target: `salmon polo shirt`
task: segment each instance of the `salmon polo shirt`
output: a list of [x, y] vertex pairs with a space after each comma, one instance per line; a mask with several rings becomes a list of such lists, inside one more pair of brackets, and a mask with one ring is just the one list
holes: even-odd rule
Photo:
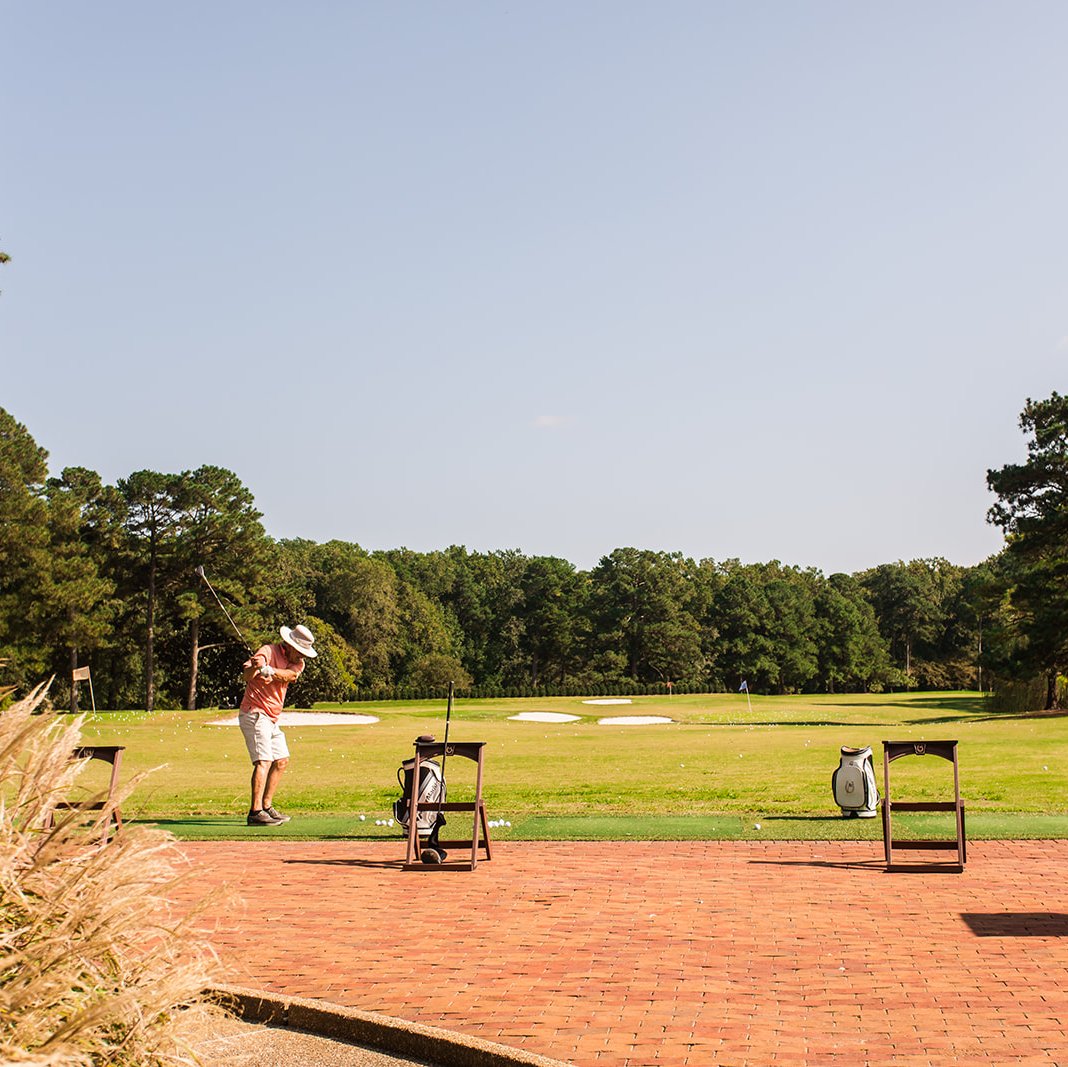
[[[247, 685], [240, 707], [240, 711], [257, 711], [262, 712], [272, 719], [276, 721], [283, 707], [288, 684], [275, 679], [265, 679], [256, 674]], [[292, 670], [299, 674], [303, 672], [305, 662], [290, 663], [286, 653], [286, 646], [280, 643], [262, 645], [244, 665], [245, 670], [252, 665], [257, 668], [268, 664], [276, 669]]]

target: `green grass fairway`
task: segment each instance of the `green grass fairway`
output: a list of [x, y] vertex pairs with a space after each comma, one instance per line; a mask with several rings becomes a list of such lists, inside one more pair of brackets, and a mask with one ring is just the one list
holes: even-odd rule
[[[971, 692], [752, 698], [751, 711], [743, 694], [635, 697], [630, 705], [596, 706], [571, 698], [459, 701], [454, 705], [450, 739], [487, 742], [484, 792], [490, 819], [509, 819], [513, 827], [494, 831], [494, 839], [879, 839], [878, 820], [842, 820], [832, 802], [830, 780], [841, 746], [871, 744], [882, 789], [882, 740], [957, 738], [970, 837], [1068, 837], [1068, 716], [993, 716], [984, 698]], [[380, 718], [374, 725], [286, 727], [293, 760], [275, 801], [296, 818], [287, 826], [263, 830], [244, 827], [250, 766], [238, 728], [208, 724], [234, 712], [102, 712], [86, 723], [85, 742], [126, 745], [124, 776], [158, 767], [140, 783], [125, 808], [127, 816], [158, 821], [182, 837], [337, 837], [398, 839], [397, 828], [375, 827], [399, 793], [395, 771], [419, 733], [443, 735], [445, 705], [444, 701], [353, 705], [336, 709]], [[951, 766], [940, 758], [908, 758], [893, 764], [894, 795], [902, 799], [947, 799], [952, 792]], [[451, 800], [471, 797], [473, 763], [457, 758], [447, 764]], [[669, 725], [601, 726], [598, 717], [655, 714], [673, 719]], [[566, 724], [510, 721], [510, 715], [535, 711], [568, 713], [581, 718]], [[91, 764], [82, 779], [93, 788], [102, 785], [108, 768]], [[908, 832], [923, 835], [923, 816]], [[945, 823], [929, 836], [943, 836]]]

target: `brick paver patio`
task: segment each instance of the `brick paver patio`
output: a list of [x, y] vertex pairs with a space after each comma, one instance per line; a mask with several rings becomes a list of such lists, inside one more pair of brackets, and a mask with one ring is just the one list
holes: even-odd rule
[[183, 844], [196, 872], [185, 893], [228, 882], [245, 902], [218, 909], [214, 940], [231, 969], [230, 981], [282, 994], [314, 997], [479, 1036], [586, 1067], [703, 1067], [714, 1064], [1064, 1064], [1068, 1066], [1068, 842], [970, 842], [967, 872], [885, 872], [879, 843], [505, 843], [474, 872], [400, 870], [403, 843], [261, 841]]

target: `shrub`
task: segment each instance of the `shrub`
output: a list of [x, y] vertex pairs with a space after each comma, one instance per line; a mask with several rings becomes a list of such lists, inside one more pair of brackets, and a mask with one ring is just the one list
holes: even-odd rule
[[[1048, 681], [1044, 676], [1025, 681], [1021, 680], [998, 679], [991, 700], [991, 711], [995, 713], [1017, 714], [1035, 712], [1045, 709], [1048, 692]], [[1062, 702], [1068, 688], [1068, 679], [1057, 677], [1058, 703]]]
[[167, 903], [167, 893], [176, 883], [180, 856], [171, 835], [149, 827], [125, 826], [105, 845], [101, 839], [112, 813], [56, 811], [57, 800], [71, 797], [84, 762], [70, 759], [80, 740], [80, 719], [62, 720], [50, 712], [39, 713], [45, 692], [43, 686], [0, 713], [0, 1062], [36, 1065], [122, 1065], [148, 1067], [195, 1062], [189, 1044], [217, 1009], [203, 998], [217, 965], [212, 949], [195, 932], [198, 910], [176, 917]]
[[445, 692], [450, 681], [454, 682], [457, 690], [461, 691], [471, 688], [472, 678], [456, 656], [442, 653], [430, 653], [420, 657], [412, 666], [407, 675], [406, 682], [412, 688], [426, 692], [431, 695]]

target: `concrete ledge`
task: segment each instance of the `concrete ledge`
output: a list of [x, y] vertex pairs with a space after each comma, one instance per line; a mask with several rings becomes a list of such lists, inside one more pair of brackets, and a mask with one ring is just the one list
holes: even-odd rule
[[236, 986], [221, 985], [208, 988], [208, 993], [246, 1021], [280, 1026], [377, 1049], [391, 1054], [425, 1060], [441, 1067], [572, 1067], [567, 1063], [451, 1031], [312, 999], [274, 996], [264, 992]]

